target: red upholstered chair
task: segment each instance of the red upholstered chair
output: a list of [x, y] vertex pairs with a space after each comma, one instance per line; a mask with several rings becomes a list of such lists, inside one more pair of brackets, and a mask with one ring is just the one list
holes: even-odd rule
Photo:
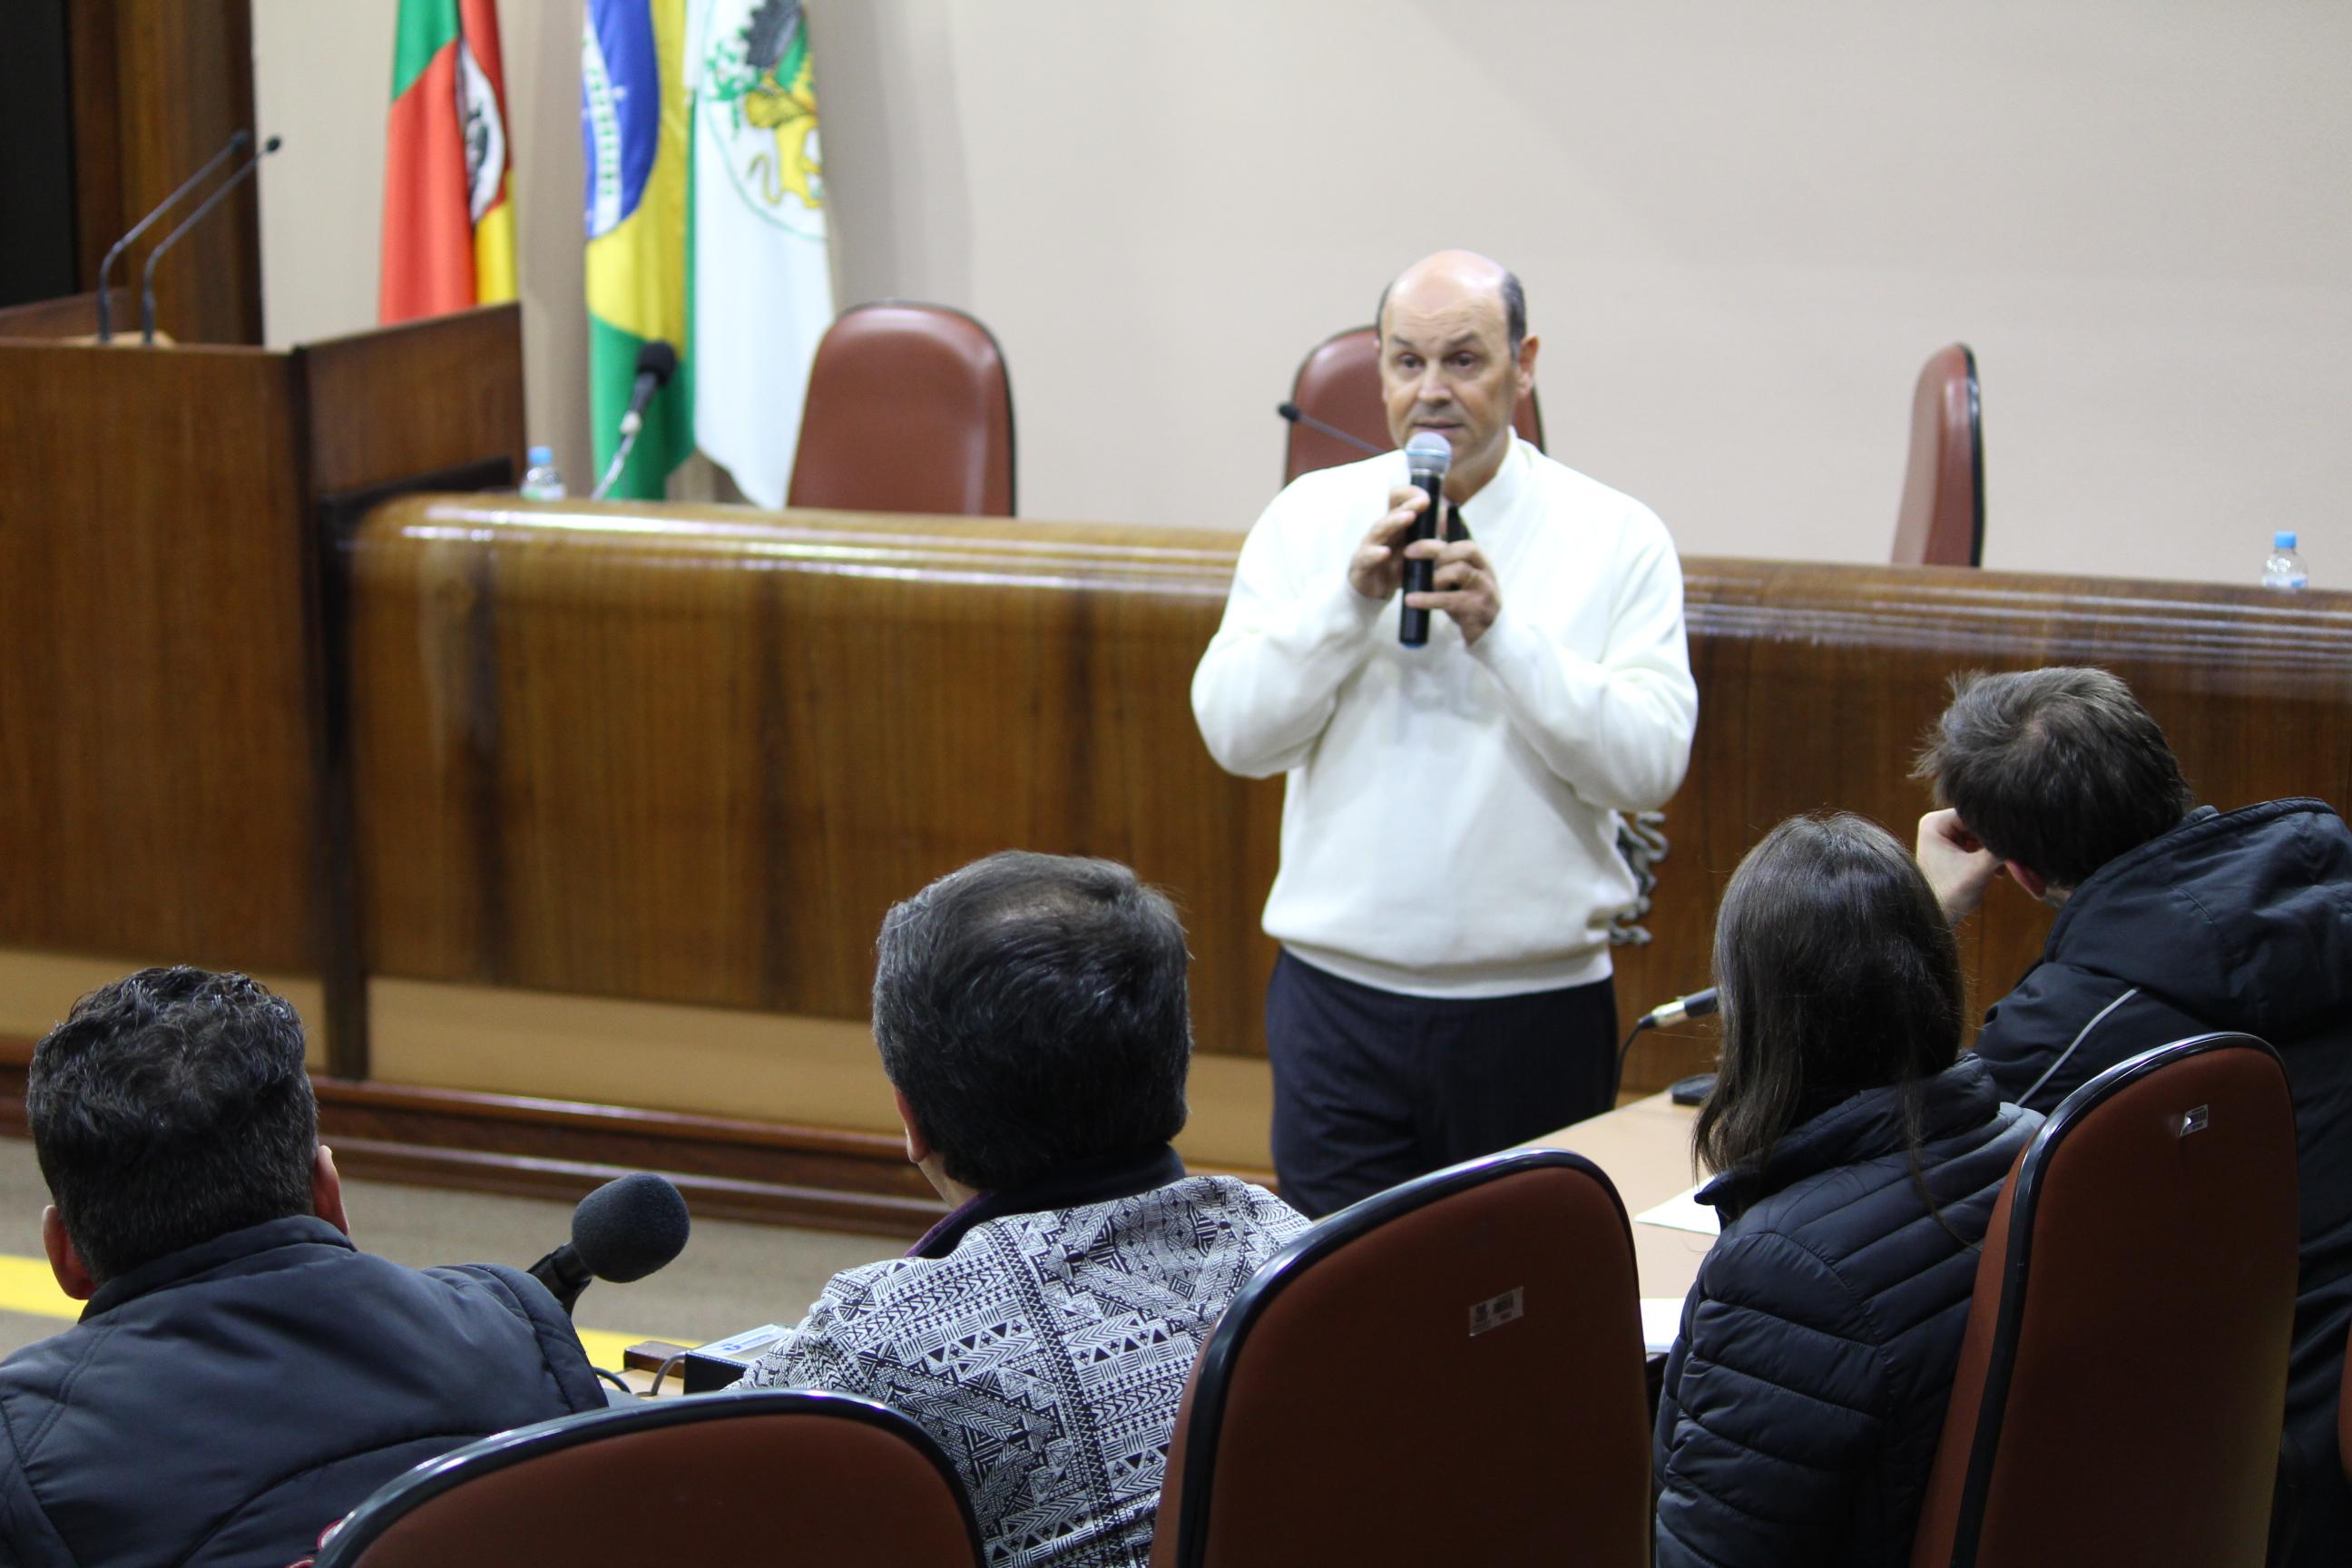
[[2160, 1047], [2112, 1068], [2065, 1099], [2024, 1152], [1990, 1223], [1954, 1388], [1912, 1557], [1914, 1568], [1991, 1568], [2040, 1563], [2163, 1563], [2168, 1568], [2237, 1568], [2263, 1563], [2279, 1454], [2297, 1268], [2295, 1131], [2286, 1077], [2271, 1047], [2250, 1036], [2219, 1033]]
[[1954, 343], [1934, 353], [1921, 371], [1915, 390], [1910, 448], [1892, 557], [1893, 564], [1981, 565], [1984, 523], [1983, 459], [1979, 385], [1973, 352], [1963, 343]]
[[[1302, 361], [1294, 381], [1291, 402], [1307, 415], [1346, 431], [1381, 451], [1392, 449], [1379, 381], [1379, 346], [1375, 327], [1366, 326], [1339, 332], [1320, 344]], [[1298, 422], [1290, 423], [1286, 457], [1286, 484], [1307, 472], [1362, 459], [1366, 453]], [[1536, 394], [1532, 390], [1515, 405], [1514, 426], [1518, 434], [1541, 449], [1544, 446], [1540, 411]]]
[[1009, 378], [998, 344], [983, 324], [944, 306], [883, 300], [849, 309], [826, 331], [813, 363], [787, 506], [803, 508], [1009, 517], [1014, 512], [1014, 437]]
[[1625, 1212], [1609, 1180], [1583, 1158], [1554, 1150], [1491, 1155], [1400, 1186], [1326, 1218], [1261, 1268], [1233, 1301], [1202, 1349], [1177, 1420], [1152, 1552], [1153, 1568], [1357, 1568], [1369, 1563], [1575, 1563], [1592, 1568], [1642, 1568], [1648, 1562], [1650, 1426], [1633, 1253]]
[[498, 1434], [407, 1472], [355, 1509], [316, 1557], [317, 1568], [441, 1568], [471, 1563], [561, 1563], [566, 1568], [622, 1568], [650, 1563], [977, 1565], [983, 1560], [971, 1507], [949, 1460], [912, 1420], [866, 1400], [805, 1391], [761, 1390], [649, 1401]]

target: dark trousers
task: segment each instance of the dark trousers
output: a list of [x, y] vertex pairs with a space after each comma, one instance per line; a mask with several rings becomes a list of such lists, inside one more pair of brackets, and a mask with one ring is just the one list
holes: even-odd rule
[[1274, 1089], [1273, 1152], [1283, 1197], [1306, 1215], [1316, 1218], [1415, 1176], [1527, 1141], [1611, 1108], [1613, 1089], [1616, 1012], [1612, 982], [1495, 998], [1440, 999], [1400, 994], [1361, 985], [1318, 969], [1285, 952], [1279, 956], [1267, 990], [1265, 1024]]

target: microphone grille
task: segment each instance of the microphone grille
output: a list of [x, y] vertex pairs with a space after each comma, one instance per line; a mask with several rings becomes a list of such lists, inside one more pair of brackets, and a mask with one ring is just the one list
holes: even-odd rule
[[683, 1196], [667, 1178], [640, 1171], [606, 1183], [581, 1201], [574, 1213], [572, 1241], [584, 1266], [598, 1279], [620, 1283], [638, 1279], [664, 1267], [683, 1250], [690, 1232], [690, 1217]]
[[1404, 447], [1410, 471], [1416, 475], [1427, 474], [1443, 477], [1450, 468], [1452, 449], [1445, 437], [1431, 431], [1421, 431], [1412, 436]]

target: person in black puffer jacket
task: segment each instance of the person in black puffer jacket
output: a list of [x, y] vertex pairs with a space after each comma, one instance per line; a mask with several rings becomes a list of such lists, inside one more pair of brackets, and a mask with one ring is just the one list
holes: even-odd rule
[[143, 971], [89, 996], [35, 1048], [26, 1095], [35, 1149], [56, 1204], [43, 1214], [44, 1240], [61, 1289], [89, 1303], [77, 1326], [0, 1362], [0, 1563], [33, 1565], [174, 1564], [181, 1568], [280, 1568], [308, 1555], [326, 1528], [404, 1469], [495, 1432], [606, 1405], [564, 1310], [528, 1273], [488, 1265], [415, 1271], [357, 1251], [346, 1236], [339, 1178], [318, 1133], [299, 1019], [287, 1004], [244, 976], [184, 969]]
[[2198, 805], [2161, 729], [2119, 678], [2098, 668], [2062, 668], [1961, 678], [1916, 770], [1947, 805], [1919, 823], [1919, 862], [1953, 920], [1971, 912], [2000, 877], [2057, 909], [2041, 961], [1986, 1013], [1975, 1049], [2006, 1096], [2046, 1112], [2102, 1071], [2146, 1049], [2210, 1031], [2245, 1031], [2274, 1047], [2288, 1074], [2296, 1118], [2300, 1237], [2298, 1289], [2270, 1562], [2281, 1568], [2339, 1568], [2352, 1561], [2352, 1503], [2337, 1441], [2338, 1408], [2352, 1300], [2352, 831], [2324, 801], [2293, 797], [2223, 812]]
[[1958, 1361], [1983, 1235], [2003, 1181], [2042, 1119], [2001, 1100], [1981, 1062], [1958, 1058], [1964, 995], [1952, 931], [1911, 856], [1874, 824], [1843, 815], [1791, 819], [1771, 831], [1742, 862], [1725, 892], [1714, 944], [1724, 1035], [1720, 1074], [1695, 1130], [1697, 1157], [1720, 1173], [1697, 1194], [1719, 1212], [1722, 1234], [1700, 1268], [1666, 1364], [1656, 1430], [1659, 1568], [1873, 1568], [1906, 1563]]

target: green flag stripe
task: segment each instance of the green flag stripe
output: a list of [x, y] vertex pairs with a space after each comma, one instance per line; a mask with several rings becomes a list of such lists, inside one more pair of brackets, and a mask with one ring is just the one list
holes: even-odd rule
[[[666, 495], [666, 478], [693, 449], [691, 365], [682, 360], [668, 386], [656, 395], [629, 460], [609, 495], [612, 499], [660, 500]], [[634, 384], [636, 358], [646, 341], [592, 314], [589, 318], [591, 414], [595, 471], [578, 485], [576, 493], [585, 494], [601, 477], [618, 443], [617, 426]]]
[[458, 0], [400, 0], [396, 26], [392, 98], [396, 100], [405, 93], [442, 49], [456, 42], [459, 35]]

